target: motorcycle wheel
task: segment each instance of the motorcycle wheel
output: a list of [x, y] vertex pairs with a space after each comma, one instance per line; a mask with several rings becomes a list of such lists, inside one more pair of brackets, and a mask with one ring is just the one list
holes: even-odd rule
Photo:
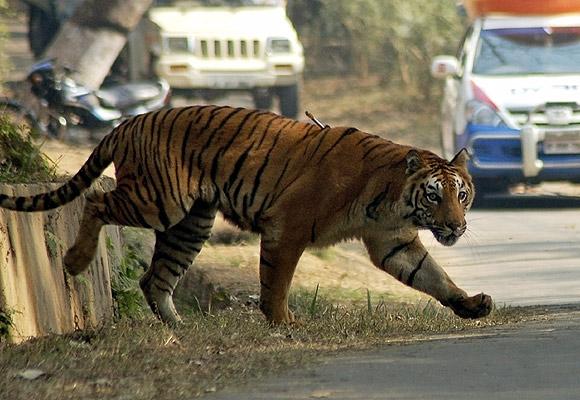
[[63, 117], [56, 118], [50, 115], [47, 127], [48, 135], [53, 138], [59, 139], [60, 140], [64, 140], [68, 138], [68, 124], [65, 118]]
[[34, 114], [21, 105], [11, 101], [6, 101], [0, 100], [0, 118], [20, 128], [21, 135], [39, 136], [45, 133]]

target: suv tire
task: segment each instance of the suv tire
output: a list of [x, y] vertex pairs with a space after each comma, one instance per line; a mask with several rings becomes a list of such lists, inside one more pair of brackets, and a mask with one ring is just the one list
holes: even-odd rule
[[261, 89], [256, 89], [252, 91], [252, 97], [255, 108], [263, 110], [269, 110], [272, 108], [273, 100], [273, 95], [270, 89], [263, 88], [259, 88]]
[[298, 84], [294, 84], [289, 86], [281, 86], [276, 88], [276, 94], [279, 100], [280, 110], [281, 114], [287, 117], [293, 118], [297, 118], [299, 111], [299, 88]]

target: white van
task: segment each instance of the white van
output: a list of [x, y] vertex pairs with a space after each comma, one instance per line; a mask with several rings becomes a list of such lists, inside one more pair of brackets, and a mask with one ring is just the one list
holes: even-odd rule
[[455, 56], [440, 56], [434, 59], [431, 73], [436, 77], [445, 79], [441, 129], [443, 153], [449, 157], [465, 146], [472, 154], [469, 171], [479, 184], [478, 191], [505, 190], [511, 183], [555, 180], [580, 181], [580, 13], [529, 15], [490, 12], [473, 18]]
[[159, 28], [161, 47], [155, 67], [157, 74], [169, 82], [175, 92], [196, 93], [209, 98], [231, 91], [250, 91], [256, 108], [269, 109], [272, 105], [274, 97], [278, 97], [281, 114], [295, 118], [299, 111], [299, 90], [304, 64], [303, 48], [292, 25], [285, 12], [285, 2], [280, 0], [204, 0], [202, 1], [176, 2], [169, 6], [155, 7], [150, 10], [149, 17]]

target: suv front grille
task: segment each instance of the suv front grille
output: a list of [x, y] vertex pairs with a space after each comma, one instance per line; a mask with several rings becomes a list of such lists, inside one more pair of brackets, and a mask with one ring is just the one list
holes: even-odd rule
[[262, 55], [262, 47], [259, 40], [228, 40], [206, 39], [201, 39], [199, 42], [199, 56], [203, 58], [212, 59], [239, 58], [260, 58]]
[[[573, 112], [568, 124], [560, 124], [558, 125], [550, 124], [547, 116], [545, 110], [539, 110], [531, 114], [531, 120], [534, 125], [540, 128], [549, 129], [576, 128], [576, 129], [580, 128], [580, 106], [575, 103], [567, 103], [563, 104], [557, 104], [557, 106], [562, 106], [569, 107]], [[529, 109], [524, 109], [513, 108], [507, 110], [516, 123], [521, 127], [528, 121]]]

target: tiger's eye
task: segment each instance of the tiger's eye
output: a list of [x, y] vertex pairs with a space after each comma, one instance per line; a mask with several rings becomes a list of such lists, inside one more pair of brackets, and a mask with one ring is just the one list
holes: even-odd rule
[[460, 201], [460, 202], [464, 202], [467, 198], [467, 192], [463, 191], [461, 191], [460, 193], [459, 191], [458, 197]]
[[436, 194], [434, 193], [430, 193], [427, 195], [427, 199], [432, 202], [438, 202], [439, 198], [440, 197]]

